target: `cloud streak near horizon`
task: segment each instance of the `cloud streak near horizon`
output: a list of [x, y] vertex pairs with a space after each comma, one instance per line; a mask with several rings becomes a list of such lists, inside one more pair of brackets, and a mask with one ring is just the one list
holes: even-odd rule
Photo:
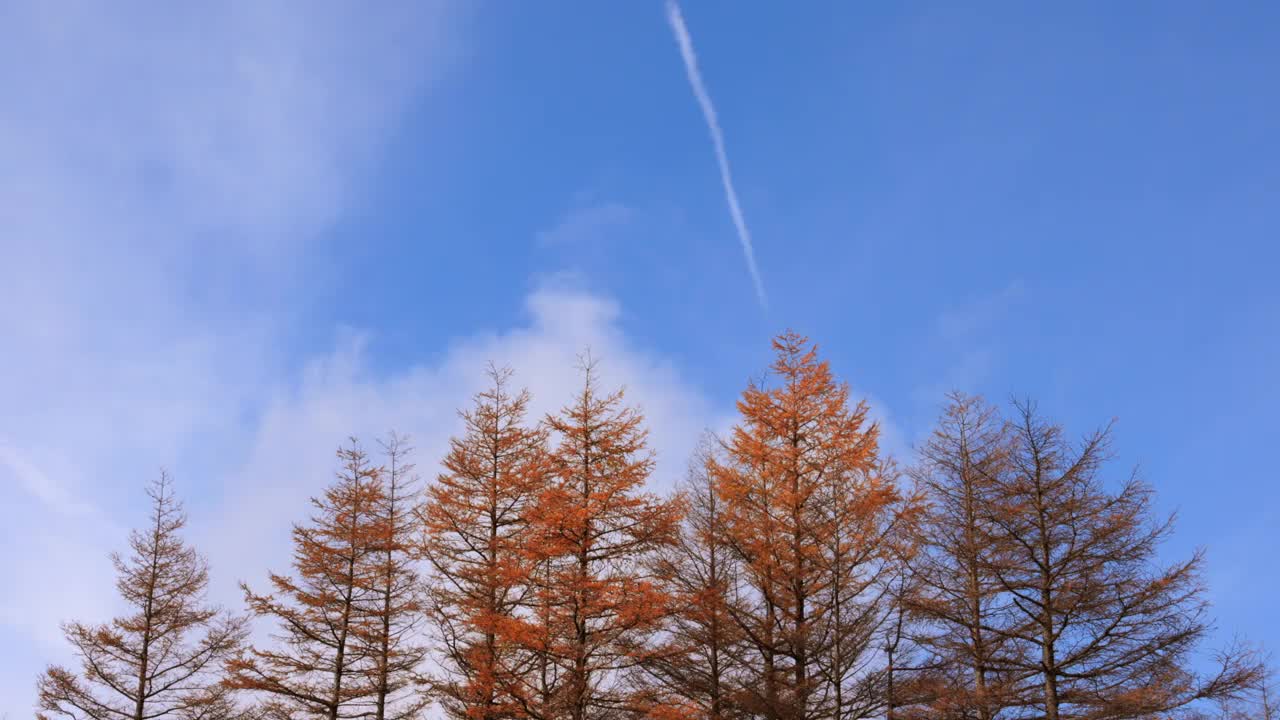
[[738, 235], [758, 300], [762, 308], [767, 308], [767, 299], [756, 261], [751, 236], [745, 221], [733, 181], [722, 132], [716, 111], [703, 81], [691, 39], [678, 4], [673, 0], [667, 0], [666, 5], [667, 18], [679, 47], [691, 88], [706, 120], [713, 144], [730, 213]]

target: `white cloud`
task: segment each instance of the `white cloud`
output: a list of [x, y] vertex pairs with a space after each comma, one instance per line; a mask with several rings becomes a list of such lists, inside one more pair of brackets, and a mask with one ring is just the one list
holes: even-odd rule
[[52, 447], [32, 447], [75, 436], [83, 461], [67, 459], [59, 480], [72, 495], [100, 472], [102, 455], [124, 456], [133, 451], [113, 432], [125, 426], [171, 458], [175, 435], [233, 412], [247, 398], [224, 388], [252, 391], [272, 357], [270, 338], [276, 307], [257, 301], [287, 283], [301, 246], [352, 202], [363, 170], [407, 103], [440, 73], [446, 15], [437, 3], [415, 3], [374, 13], [342, 4], [249, 2], [154, 8], [17, 2], [0, 8], [0, 82], [7, 111], [0, 114], [0, 258], [0, 331], [7, 348], [0, 356], [0, 387], [10, 405], [23, 409], [0, 420], [0, 440], [38, 467], [59, 461]]
[[936, 380], [916, 387], [912, 396], [916, 408], [928, 408], [924, 415], [930, 428], [947, 393], [956, 390], [971, 393], [980, 392], [982, 387], [999, 368], [1002, 355], [1001, 339], [1003, 326], [1024, 300], [1025, 288], [1020, 280], [1015, 279], [1003, 287], [949, 307], [940, 312], [934, 324], [933, 341], [937, 346], [936, 356], [946, 361], [936, 373]]
[[138, 511], [141, 485], [166, 463], [188, 495], [198, 499], [215, 492], [194, 467], [236, 466], [238, 449], [253, 436], [241, 419], [254, 413], [257, 397], [278, 382], [280, 359], [272, 343], [294, 270], [315, 252], [313, 238], [360, 198], [361, 180], [411, 103], [440, 77], [453, 52], [454, 11], [435, 1], [364, 7], [338, 3], [230, 2], [206, 5], [54, 4], [21, 0], [0, 5], [0, 228], [0, 398], [0, 489], [5, 522], [0, 524], [0, 572], [11, 584], [0, 600], [0, 715], [29, 716], [35, 674], [46, 660], [68, 660], [56, 628], [60, 620], [103, 618], [110, 610], [108, 549], [121, 547]]
[[1004, 318], [1008, 313], [1023, 297], [1025, 291], [1022, 281], [1016, 279], [1001, 289], [943, 310], [937, 318], [936, 329], [939, 336], [949, 340], [964, 340], [973, 338], [977, 334], [990, 330], [991, 326]]
[[536, 233], [536, 240], [541, 246], [564, 246], [597, 240], [610, 231], [625, 225], [635, 217], [633, 208], [617, 203], [609, 202], [603, 204], [584, 207], [571, 211], [553, 228]]
[[375, 439], [392, 429], [412, 436], [419, 471], [426, 481], [434, 477], [450, 436], [462, 429], [457, 414], [486, 383], [484, 372], [489, 362], [515, 369], [515, 382], [531, 389], [531, 420], [556, 410], [571, 398], [580, 381], [577, 356], [587, 348], [597, 360], [605, 387], [627, 386], [627, 400], [645, 410], [658, 465], [650, 487], [661, 492], [673, 487], [684, 472], [688, 456], [703, 429], [724, 424], [705, 397], [684, 380], [670, 361], [633, 345], [619, 327], [619, 307], [610, 300], [574, 290], [541, 289], [527, 298], [528, 324], [508, 330], [462, 338], [452, 343], [438, 362], [410, 367], [385, 377], [372, 376], [365, 367], [366, 342], [360, 337], [346, 339], [333, 353], [309, 364], [296, 387], [280, 390], [263, 417], [247, 462], [227, 479], [222, 510], [211, 513], [205, 528], [223, 596], [234, 601], [236, 579], [260, 583], [268, 568], [287, 568], [289, 523], [305, 518], [307, 497], [317, 494], [331, 479], [335, 469], [333, 452], [349, 435], [356, 434], [368, 450], [376, 449]]
[[[445, 8], [438, 2], [381, 5], [376, 12], [339, 3], [267, 2], [159, 6], [6, 4], [0, 58], [8, 112], [0, 120], [1, 136], [12, 182], [40, 194], [49, 179], [80, 202], [87, 193], [98, 200], [94, 211], [112, 211], [131, 225], [146, 228], [155, 218], [170, 231], [215, 230], [223, 242], [244, 242], [251, 248], [293, 241], [339, 214], [351, 198], [355, 170], [367, 162], [407, 102], [435, 78], [445, 52]], [[172, 248], [172, 236], [149, 239]], [[172, 219], [182, 220], [184, 228], [166, 227]], [[37, 183], [28, 185], [31, 170], [37, 171]]]

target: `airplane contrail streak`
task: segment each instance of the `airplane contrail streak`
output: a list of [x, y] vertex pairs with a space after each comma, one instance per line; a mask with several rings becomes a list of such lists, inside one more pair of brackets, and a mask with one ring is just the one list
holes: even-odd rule
[[667, 18], [678, 44], [692, 90], [706, 120], [713, 144], [730, 213], [738, 235], [757, 297], [762, 307], [767, 307], [767, 299], [756, 262], [751, 236], [745, 221], [733, 181], [723, 136], [716, 111], [702, 79], [693, 45], [678, 4], [673, 0], [667, 0], [666, 5]]

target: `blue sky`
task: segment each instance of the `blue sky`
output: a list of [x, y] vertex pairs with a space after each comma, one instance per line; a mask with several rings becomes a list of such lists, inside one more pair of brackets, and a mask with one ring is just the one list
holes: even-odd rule
[[110, 616], [108, 551], [143, 512], [141, 485], [163, 464], [175, 474], [192, 513], [191, 533], [213, 561], [213, 597], [235, 606], [235, 583], [286, 563], [288, 525], [329, 477], [331, 450], [349, 433], [412, 432], [428, 475], [486, 361], [509, 362], [549, 410], [573, 381], [573, 355], [587, 346], [650, 413], [662, 487], [678, 475], [698, 430], [727, 423], [737, 391], [769, 361], [768, 337], [789, 326], [809, 334], [886, 425], [888, 447], [903, 455], [928, 429], [946, 390], [1029, 396], [1079, 434], [1117, 417], [1115, 478], [1136, 464], [1180, 521], [1169, 559], [1205, 545], [1220, 629], [1280, 648], [1272, 610], [1280, 584], [1280, 488], [1274, 467], [1280, 364], [1280, 92], [1280, 5], [1265, 3], [883, 4], [686, 2], [682, 11], [718, 115], [769, 306], [758, 304], [726, 203], [709, 134], [660, 2], [380, 4], [377, 13], [351, 5], [234, 2], [179, 10], [136, 4], [59, 6], [18, 0], [0, 7], [0, 367], [0, 485], [8, 518], [0, 530], [0, 573], [15, 580], [0, 596], [0, 711], [26, 717], [42, 664], [67, 660], [57, 621]]

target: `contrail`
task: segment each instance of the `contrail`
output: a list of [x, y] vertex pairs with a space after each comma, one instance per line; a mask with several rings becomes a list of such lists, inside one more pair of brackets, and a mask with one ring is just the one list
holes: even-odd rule
[[666, 14], [680, 49], [689, 82], [706, 120], [713, 143], [723, 185], [731, 216], [736, 228], [758, 299], [762, 307], [767, 307], [767, 300], [756, 263], [751, 239], [733, 183], [722, 132], [716, 112], [702, 79], [693, 45], [676, 0], [666, 0]]

